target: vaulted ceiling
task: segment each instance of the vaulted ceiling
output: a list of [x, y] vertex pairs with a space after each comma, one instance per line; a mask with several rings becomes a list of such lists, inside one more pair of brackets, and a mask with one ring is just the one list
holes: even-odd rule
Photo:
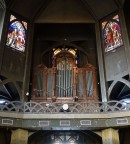
[[116, 11], [117, 10], [123, 5], [125, 0], [24, 0], [20, 1], [16, 0], [5, 0], [6, 3], [8, 8], [9, 9], [13, 11], [31, 21], [33, 21], [37, 23], [71, 23], [69, 22], [78, 23], [91, 23], [95, 21], [96, 19], [100, 19], [109, 14]]

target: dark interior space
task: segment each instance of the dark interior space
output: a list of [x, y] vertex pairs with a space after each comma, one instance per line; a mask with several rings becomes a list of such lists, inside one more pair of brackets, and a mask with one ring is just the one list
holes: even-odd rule
[[[33, 66], [37, 65], [35, 64], [47, 63], [45, 64], [47, 67], [51, 67], [52, 63], [51, 62], [52, 50], [53, 48], [64, 47], [70, 47], [78, 49], [78, 54], [77, 52], [78, 58], [78, 63], [79, 67], [80, 67], [88, 63], [92, 64], [97, 68], [96, 48], [95, 31], [95, 24], [37, 24], [36, 22], [34, 30], [35, 32], [34, 36], [33, 59]], [[81, 58], [83, 57], [84, 59]], [[87, 57], [86, 59], [84, 58]]]
[[102, 144], [102, 140], [100, 136], [97, 135], [91, 131], [39, 131], [35, 133], [29, 137], [28, 144], [40, 144], [44, 143], [44, 144], [61, 143], [68, 144], [72, 143], [79, 144]]

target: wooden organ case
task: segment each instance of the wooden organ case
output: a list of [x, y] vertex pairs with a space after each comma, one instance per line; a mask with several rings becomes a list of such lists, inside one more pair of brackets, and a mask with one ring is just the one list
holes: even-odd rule
[[96, 71], [95, 67], [90, 64], [88, 64], [82, 68], [78, 68], [76, 64], [76, 58], [75, 51], [72, 49], [66, 50], [62, 50], [58, 49], [60, 50], [56, 50], [55, 54], [53, 57], [53, 64], [52, 68], [47, 68], [47, 67], [43, 65], [39, 65], [34, 68], [33, 79], [32, 92], [32, 96], [31, 100], [34, 101], [44, 102], [48, 101], [53, 102], [75, 102], [73, 101], [79, 102], [83, 102], [87, 101], [96, 102], [98, 101], [98, 92], [97, 88]]

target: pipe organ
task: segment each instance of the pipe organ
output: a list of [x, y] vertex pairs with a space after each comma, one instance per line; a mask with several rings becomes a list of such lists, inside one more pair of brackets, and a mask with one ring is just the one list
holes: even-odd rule
[[97, 87], [96, 72], [95, 67], [90, 64], [88, 64], [82, 68], [78, 68], [76, 64], [76, 59], [74, 55], [68, 51], [62, 50], [52, 58], [54, 63], [52, 68], [47, 68], [47, 67], [43, 65], [39, 65], [34, 68], [33, 80], [32, 93], [32, 101], [43, 101], [62, 102], [72, 102], [77, 101], [81, 102], [88, 101], [98, 101], [98, 94]]

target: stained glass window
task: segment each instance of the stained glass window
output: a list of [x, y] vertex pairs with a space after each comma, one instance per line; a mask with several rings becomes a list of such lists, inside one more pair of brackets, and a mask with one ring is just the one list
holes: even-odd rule
[[110, 51], [122, 45], [123, 43], [121, 31], [120, 21], [119, 19], [119, 15], [116, 15], [114, 16], [110, 19], [102, 22], [102, 26], [103, 40], [105, 51], [106, 52]]
[[26, 37], [27, 27], [27, 22], [23, 21], [21, 21], [16, 17], [13, 15], [11, 15], [10, 18], [10, 23], [9, 25], [7, 38], [6, 45], [21, 52], [24, 52], [25, 50]]
[[67, 48], [53, 48], [53, 55], [55, 56], [61, 52], [68, 52], [72, 54], [72, 55], [76, 57], [76, 53], [77, 49]]
[[58, 49], [55, 50], [54, 48], [54, 56], [61, 52], [61, 49], [58, 48]]

